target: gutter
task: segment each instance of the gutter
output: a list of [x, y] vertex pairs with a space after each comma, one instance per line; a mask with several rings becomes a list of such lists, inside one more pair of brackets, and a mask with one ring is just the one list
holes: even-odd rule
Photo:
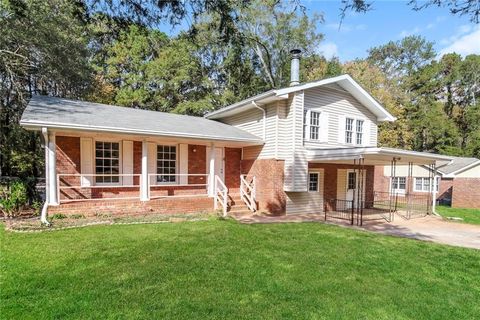
[[263, 141], [265, 141], [266, 137], [266, 112], [265, 108], [263, 108], [257, 105], [257, 103], [253, 100], [252, 99], [252, 103], [254, 107], [262, 111], [263, 113]]
[[[43, 138], [45, 146], [45, 160], [46, 158], [45, 165], [45, 186], [47, 187], [49, 183], [48, 167], [49, 167], [48, 161], [47, 148], [49, 141], [47, 128], [43, 127], [41, 131]], [[41, 223], [45, 224], [45, 225], [49, 226], [50, 224], [47, 219], [48, 208], [49, 198], [49, 191], [48, 193], [46, 188], [45, 191], [45, 198], [46, 198], [42, 208], [40, 219]]]

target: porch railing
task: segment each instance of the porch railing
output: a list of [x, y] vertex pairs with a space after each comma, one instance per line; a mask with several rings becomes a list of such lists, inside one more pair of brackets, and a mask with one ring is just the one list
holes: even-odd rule
[[215, 192], [214, 199], [214, 208], [215, 210], [219, 209], [220, 206], [222, 210], [222, 214], [224, 217], [227, 215], [228, 201], [228, 189], [219, 176], [215, 175], [215, 184], [214, 188]]
[[247, 175], [240, 175], [240, 196], [250, 211], [254, 212], [257, 210], [256, 197], [256, 180], [254, 176], [250, 181], [247, 181]]
[[148, 174], [148, 195], [150, 199], [153, 199], [165, 197], [181, 197], [204, 196], [208, 196], [208, 174]]
[[[59, 203], [94, 200], [106, 200], [137, 199], [141, 199], [141, 192], [142, 178], [141, 174], [57, 174], [57, 195]], [[148, 174], [147, 190], [149, 199], [165, 197], [183, 197], [208, 196], [208, 174]]]
[[108, 200], [131, 199], [140, 199], [140, 174], [57, 174], [57, 198], [59, 203], [80, 201], [93, 200]]
[[325, 221], [329, 218], [344, 220], [348, 221], [352, 226], [354, 222], [354, 214], [355, 210], [354, 205], [354, 200], [334, 199], [327, 199], [324, 201], [324, 205]]

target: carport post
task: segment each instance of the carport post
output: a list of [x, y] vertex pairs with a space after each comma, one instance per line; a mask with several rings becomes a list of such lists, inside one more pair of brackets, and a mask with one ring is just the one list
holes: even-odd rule
[[436, 184], [436, 173], [435, 175], [436, 169], [436, 165], [435, 161], [432, 165], [432, 175], [433, 177], [431, 182], [432, 188], [432, 214], [436, 214], [436, 202], [437, 192], [435, 184]]

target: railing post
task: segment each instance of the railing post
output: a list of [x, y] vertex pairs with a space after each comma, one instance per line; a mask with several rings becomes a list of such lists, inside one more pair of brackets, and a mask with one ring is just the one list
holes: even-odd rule
[[141, 170], [141, 179], [140, 196], [140, 200], [143, 201], [148, 201], [149, 199], [150, 183], [148, 173], [148, 145], [146, 140], [142, 140], [142, 149]]
[[354, 214], [355, 210], [354, 205], [354, 200], [351, 200], [351, 225], [355, 224], [354, 223]]

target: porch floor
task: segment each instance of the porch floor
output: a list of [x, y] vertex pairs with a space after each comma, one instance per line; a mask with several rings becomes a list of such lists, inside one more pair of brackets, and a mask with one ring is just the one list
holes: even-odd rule
[[233, 215], [233, 218], [242, 223], [250, 224], [261, 223], [288, 223], [311, 222], [320, 222], [374, 232], [395, 236], [427, 241], [456, 246], [471, 248], [480, 249], [480, 226], [466, 224], [446, 221], [439, 217], [431, 215], [417, 218], [405, 219], [397, 214], [392, 222], [387, 222], [384, 220], [379, 220], [369, 221], [362, 226], [350, 225], [348, 221], [335, 219], [324, 220], [324, 214], [291, 214], [293, 215], [271, 216]]

